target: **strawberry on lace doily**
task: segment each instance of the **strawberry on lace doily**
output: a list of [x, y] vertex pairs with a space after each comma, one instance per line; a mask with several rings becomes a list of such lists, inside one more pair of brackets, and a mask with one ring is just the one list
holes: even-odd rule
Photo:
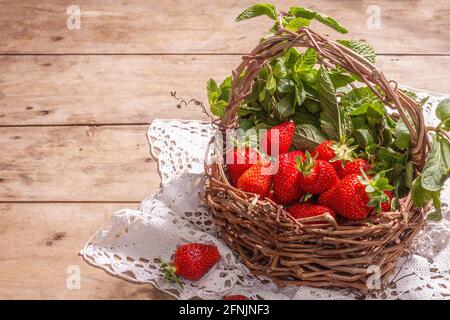
[[[95, 233], [81, 252], [86, 261], [124, 279], [139, 283], [151, 283], [161, 290], [181, 299], [196, 297], [207, 299], [221, 299], [225, 295], [242, 294], [252, 298], [275, 299], [344, 299], [359, 298], [361, 293], [345, 289], [334, 290], [299, 287], [278, 288], [271, 281], [253, 276], [234, 253], [221, 241], [212, 222], [207, 208], [199, 202], [199, 193], [203, 192], [204, 174], [203, 161], [207, 146], [214, 131], [210, 124], [198, 121], [164, 120], [154, 120], [148, 131], [148, 136], [152, 154], [158, 161], [162, 184], [160, 191], [141, 202], [140, 210], [123, 210], [114, 214], [110, 227]], [[448, 210], [444, 210], [444, 220], [437, 223], [430, 221], [417, 237], [412, 247], [412, 254], [398, 262], [398, 270], [394, 274], [394, 283], [382, 292], [367, 294], [366, 299], [450, 299], [450, 216]], [[196, 283], [186, 282], [183, 288], [164, 282], [159, 267], [160, 259], [168, 261], [179, 243], [194, 242], [213, 243], [218, 247], [223, 259], [203, 278]], [[424, 110], [425, 119], [428, 125], [435, 125], [434, 108], [445, 97], [415, 90], [419, 97], [431, 96]], [[445, 209], [450, 201], [450, 187], [448, 182], [442, 194]]]

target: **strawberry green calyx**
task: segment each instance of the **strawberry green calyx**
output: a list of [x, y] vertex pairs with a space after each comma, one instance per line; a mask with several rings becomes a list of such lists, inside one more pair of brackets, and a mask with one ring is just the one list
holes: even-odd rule
[[311, 172], [315, 165], [315, 157], [312, 157], [310, 153], [307, 150], [305, 154], [306, 158], [304, 161], [303, 158], [301, 156], [297, 157], [296, 162], [296, 167], [303, 175], [308, 176]]
[[361, 184], [365, 186], [365, 191], [369, 197], [369, 201], [367, 205], [376, 209], [376, 212], [382, 212], [382, 203], [390, 203], [391, 200], [386, 192], [387, 191], [392, 191], [394, 188], [389, 184], [389, 180], [384, 177], [383, 173], [379, 173], [370, 179], [362, 169], [361, 171], [361, 176], [358, 176], [358, 179]]
[[341, 141], [339, 142], [332, 143], [330, 147], [334, 151], [335, 155], [330, 161], [331, 162], [341, 161], [342, 167], [346, 162], [350, 161], [353, 161], [355, 157], [355, 153], [354, 152], [357, 147], [353, 146], [352, 147], [353, 139], [347, 139], [349, 140], [341, 139]]
[[164, 281], [177, 284], [183, 287], [183, 284], [180, 278], [176, 273], [176, 270], [174, 266], [167, 262], [162, 262], [161, 267], [160, 265], [160, 270], [163, 274], [163, 277]]

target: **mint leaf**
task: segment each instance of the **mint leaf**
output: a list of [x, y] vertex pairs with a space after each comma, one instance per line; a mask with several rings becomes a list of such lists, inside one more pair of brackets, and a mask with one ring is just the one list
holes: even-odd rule
[[386, 113], [386, 111], [383, 105], [378, 99], [375, 96], [369, 104], [368, 103], [367, 116], [370, 117], [377, 119], [377, 123]]
[[318, 74], [317, 81], [317, 86], [319, 98], [321, 104], [322, 110], [320, 113], [320, 118], [321, 128], [324, 133], [329, 137], [335, 140], [339, 140], [341, 136], [341, 118], [340, 111], [337, 100], [335, 89], [332, 83], [328, 72], [322, 67], [321, 67]]
[[371, 45], [366, 42], [355, 40], [340, 40], [336, 41], [338, 42], [352, 50], [360, 55], [370, 62], [375, 64], [376, 58], [376, 54], [374, 49]]
[[277, 86], [277, 90], [282, 93], [287, 93], [292, 91], [295, 85], [295, 83], [292, 79], [286, 78], [281, 78], [283, 79], [279, 79]]
[[422, 179], [421, 184], [423, 188], [429, 191], [436, 192], [441, 190], [450, 172], [450, 142], [444, 137], [439, 134], [433, 135], [433, 141], [431, 150], [427, 158], [426, 163], [423, 169], [422, 174]]
[[299, 106], [303, 103], [306, 98], [306, 92], [303, 87], [303, 86], [300, 81], [300, 83], [295, 87], [295, 101]]
[[254, 127], [255, 124], [253, 120], [245, 118], [238, 118], [239, 128], [245, 131], [250, 129]]
[[274, 74], [269, 74], [268, 78], [267, 79], [265, 89], [268, 91], [272, 93], [275, 91], [276, 87], [277, 86], [276, 81], [273, 75]]
[[410, 134], [408, 128], [407, 128], [405, 123], [401, 119], [396, 123], [395, 134], [396, 139], [394, 140], [394, 144], [398, 147], [402, 149], [406, 149], [410, 147], [411, 144], [410, 139]]
[[353, 76], [340, 73], [330, 73], [330, 77], [333, 84], [333, 85], [336, 89], [344, 87], [353, 82], [356, 80]]
[[297, 125], [293, 139], [293, 145], [298, 149], [303, 149], [312, 152], [316, 146], [317, 146], [321, 143], [327, 139], [320, 130], [315, 126], [311, 124], [301, 124]]
[[303, 82], [309, 83], [310, 86], [315, 86], [317, 79], [318, 70], [313, 68], [309, 69], [306, 69], [299, 74], [295, 74], [294, 77], [298, 83]]
[[375, 143], [373, 138], [369, 130], [368, 129], [364, 129], [360, 128], [362, 129], [357, 129], [354, 134], [357, 141], [359, 145], [363, 147], [367, 147]]
[[362, 115], [366, 113], [368, 117], [372, 117], [378, 119], [379, 119], [384, 116], [385, 112], [385, 110], [382, 104], [375, 98], [371, 98], [364, 101], [366, 102], [359, 101], [360, 105], [356, 107], [357, 104], [356, 104], [352, 106], [353, 110], [349, 112], [349, 115], [354, 116]]
[[436, 115], [438, 118], [438, 119], [442, 121], [445, 120], [450, 117], [450, 98], [446, 98], [439, 103], [436, 109]]
[[405, 181], [404, 183], [406, 187], [410, 189], [411, 188], [414, 176], [414, 167], [412, 162], [410, 161], [406, 163], [405, 168]]
[[295, 104], [290, 94], [284, 96], [281, 100], [279, 100], [276, 106], [278, 112], [280, 116], [280, 118], [285, 119], [294, 114], [295, 110]]
[[209, 79], [207, 82], [207, 87], [206, 85], [208, 101], [211, 104], [215, 103], [217, 100], [220, 94], [220, 90], [217, 85], [217, 84], [214, 79]]
[[294, 66], [294, 72], [297, 73], [303, 73], [306, 71], [308, 71], [314, 67], [317, 62], [317, 55], [315, 50], [311, 48], [308, 48], [298, 59]]
[[298, 17], [289, 21], [284, 27], [288, 30], [295, 32], [299, 30], [300, 28], [311, 25], [310, 24], [311, 20], [299, 17]]
[[419, 176], [413, 181], [411, 190], [413, 203], [416, 207], [421, 208], [431, 199], [429, 192], [422, 187], [421, 176]]
[[292, 69], [296, 63], [299, 58], [300, 60], [301, 54], [297, 48], [290, 48], [286, 50], [285, 57], [285, 64], [287, 68], [288, 69]]
[[265, 100], [266, 94], [266, 89], [264, 88], [259, 92], [258, 96], [258, 100], [261, 102], [263, 102]]
[[304, 104], [306, 108], [308, 111], [309, 112], [313, 114], [319, 112], [321, 109], [319, 103], [315, 102], [317, 101], [307, 100]]
[[283, 78], [287, 76], [287, 71], [285, 66], [283, 62], [279, 60], [278, 60], [275, 65], [275, 67], [273, 73], [276, 78]]
[[361, 87], [353, 89], [346, 94], [342, 98], [342, 104], [350, 115], [358, 115], [366, 113], [370, 105], [373, 101], [377, 101], [378, 99], [369, 87]]
[[[383, 171], [387, 171], [385, 175], [388, 175], [391, 180], [395, 180], [401, 172], [403, 167], [405, 166], [408, 156], [400, 153], [392, 148], [388, 147], [384, 147], [376, 146], [375, 152], [376, 156], [374, 163], [374, 171], [376, 172]], [[371, 135], [375, 138], [374, 134]]]
[[443, 122], [442, 126], [444, 130], [450, 130], [450, 97], [446, 99], [442, 100], [438, 105], [436, 109], [436, 114], [437, 118]]
[[218, 117], [224, 117], [225, 109], [227, 105], [228, 97], [231, 85], [231, 76], [229, 79], [227, 78], [223, 81], [220, 87], [218, 87], [216, 82], [212, 79], [208, 79], [206, 88], [208, 100], [212, 114]]
[[441, 206], [440, 197], [440, 191], [436, 191], [432, 192], [427, 190], [422, 187], [422, 177], [420, 176], [413, 181], [411, 190], [413, 203], [415, 207], [421, 208], [425, 206], [429, 201], [433, 200], [433, 204], [436, 210], [428, 214], [427, 219], [434, 221], [440, 221], [442, 218]]
[[370, 105], [370, 101], [368, 104], [367, 102], [362, 104], [361, 105], [354, 109], [349, 113], [349, 115], [354, 116], [366, 114]]
[[220, 100], [210, 105], [210, 109], [213, 114], [214, 115], [221, 118], [224, 116], [225, 112], [225, 107], [227, 106], [227, 102], [223, 101], [224, 100]]
[[305, 7], [291, 7], [289, 11], [289, 13], [297, 17], [306, 18], [304, 19], [312, 20], [314, 19], [318, 21], [343, 34], [348, 33], [348, 30], [342, 25], [332, 18], [326, 15], [316, 11], [304, 8]]
[[278, 13], [274, 5], [270, 4], [255, 4], [242, 12], [236, 19], [236, 23], [237, 22], [263, 15], [265, 15], [274, 20], [276, 20], [278, 15]]
[[225, 78], [223, 82], [221, 83], [220, 88], [221, 93], [220, 94], [218, 100], [228, 101], [231, 88], [232, 77], [230, 76], [226, 78]]

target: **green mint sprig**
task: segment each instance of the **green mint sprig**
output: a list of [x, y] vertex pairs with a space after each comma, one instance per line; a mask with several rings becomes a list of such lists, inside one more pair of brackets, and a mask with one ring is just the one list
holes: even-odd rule
[[427, 158], [425, 165], [420, 176], [415, 179], [412, 185], [412, 196], [415, 206], [419, 207], [423, 207], [431, 200], [436, 210], [428, 215], [428, 219], [438, 221], [442, 219], [440, 195], [442, 189], [446, 181], [450, 175], [450, 138], [448, 132], [450, 129], [450, 99], [445, 99], [438, 104], [436, 111], [436, 117], [441, 121], [436, 128], [428, 128], [435, 131], [432, 142], [432, 146]]

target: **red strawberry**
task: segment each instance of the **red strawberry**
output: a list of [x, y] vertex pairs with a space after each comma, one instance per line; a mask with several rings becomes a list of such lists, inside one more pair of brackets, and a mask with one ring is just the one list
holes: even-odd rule
[[272, 182], [272, 175], [268, 174], [263, 174], [262, 170], [265, 169], [266, 171], [269, 170], [270, 162], [266, 161], [264, 162], [259, 162], [248, 169], [244, 172], [238, 180], [237, 185], [238, 188], [243, 191], [257, 194], [264, 198], [265, 197], [269, 196]]
[[259, 159], [259, 155], [256, 151], [246, 147], [244, 148], [239, 148], [231, 149], [227, 151], [226, 164], [228, 172], [230, 176], [232, 185], [236, 187], [239, 177]]
[[336, 216], [333, 210], [327, 206], [310, 203], [299, 203], [294, 205], [287, 209], [287, 210], [291, 215], [293, 218], [298, 219], [312, 217], [321, 215], [325, 213], [329, 213], [330, 214], [334, 217]]
[[344, 217], [351, 220], [360, 220], [366, 218], [373, 208], [368, 206], [369, 198], [365, 191], [365, 187], [359, 180], [357, 174], [352, 174], [347, 176], [331, 189], [326, 192], [319, 197], [318, 203], [324, 205], [328, 206]]
[[[365, 218], [386, 200], [385, 188], [393, 188], [387, 184], [387, 179], [382, 177], [377, 177], [373, 179], [366, 177], [362, 178], [356, 174], [350, 174], [345, 177], [331, 189], [324, 193], [319, 198], [318, 203], [324, 205], [328, 206], [340, 215], [350, 220], [361, 220]], [[380, 180], [383, 179], [382, 184], [376, 181]], [[371, 191], [368, 193], [368, 185]]]
[[274, 145], [275, 150], [276, 148], [275, 141], [272, 141], [272, 133], [275, 139], [275, 133], [273, 132], [278, 132], [278, 137], [279, 141], [278, 146], [278, 154], [280, 154], [288, 152], [291, 145], [294, 134], [295, 128], [295, 124], [292, 120], [278, 125], [271, 128], [271, 129], [267, 130], [266, 134], [263, 138], [266, 142], [266, 152], [268, 155], [272, 155], [272, 145]]
[[176, 283], [181, 284], [179, 277], [181, 277], [191, 281], [196, 281], [203, 277], [207, 273], [209, 269], [219, 261], [221, 257], [217, 248], [213, 245], [208, 245], [197, 243], [188, 243], [178, 247], [173, 258], [172, 265], [164, 262], [161, 266], [161, 270], [164, 274], [164, 279]]
[[341, 186], [341, 180], [339, 180], [334, 186], [325, 192], [320, 195], [317, 201], [317, 204], [323, 205], [335, 209], [337, 207], [335, 203], [335, 199], [338, 199], [339, 195], [339, 191]]
[[320, 144], [315, 148], [311, 154], [314, 158], [321, 160], [327, 161], [328, 162], [336, 156], [335, 152], [332, 148], [334, 142], [330, 140], [326, 140]]
[[351, 161], [353, 158], [353, 153], [354, 147], [350, 147], [345, 143], [341, 143], [335, 142], [331, 140], [326, 140], [317, 146], [312, 152], [312, 156], [317, 159], [326, 161], [331, 163], [335, 169], [342, 166], [341, 165], [342, 162]]
[[302, 162], [300, 157], [297, 162], [297, 168], [300, 173], [298, 180], [298, 187], [306, 193], [315, 194], [315, 195], [320, 194], [326, 191], [335, 185], [339, 179], [332, 165], [326, 161], [320, 160], [314, 160], [309, 153], [305, 154], [307, 159]]
[[365, 172], [366, 172], [371, 169], [371, 165], [366, 160], [361, 158], [354, 159], [356, 160], [346, 162], [345, 164], [337, 166], [336, 171], [337, 174], [341, 179], [350, 174], [359, 174], [361, 173], [361, 169]]
[[389, 202], [382, 202], [381, 204], [381, 208], [382, 212], [388, 212], [392, 211], [391, 206], [392, 201], [393, 197], [393, 196], [392, 192], [388, 191], [383, 192], [388, 196], [389, 200]]
[[249, 300], [248, 297], [247, 297], [243, 295], [229, 295], [231, 296], [227, 296], [223, 297], [223, 300]]
[[281, 154], [279, 158], [279, 162], [278, 172], [274, 175], [273, 180], [273, 187], [274, 193], [273, 197], [277, 203], [285, 205], [292, 203], [299, 200], [304, 193], [298, 186], [299, 182], [298, 181], [300, 174], [296, 167], [296, 163], [298, 156], [305, 160], [305, 154], [301, 151], [293, 151], [293, 152]]

